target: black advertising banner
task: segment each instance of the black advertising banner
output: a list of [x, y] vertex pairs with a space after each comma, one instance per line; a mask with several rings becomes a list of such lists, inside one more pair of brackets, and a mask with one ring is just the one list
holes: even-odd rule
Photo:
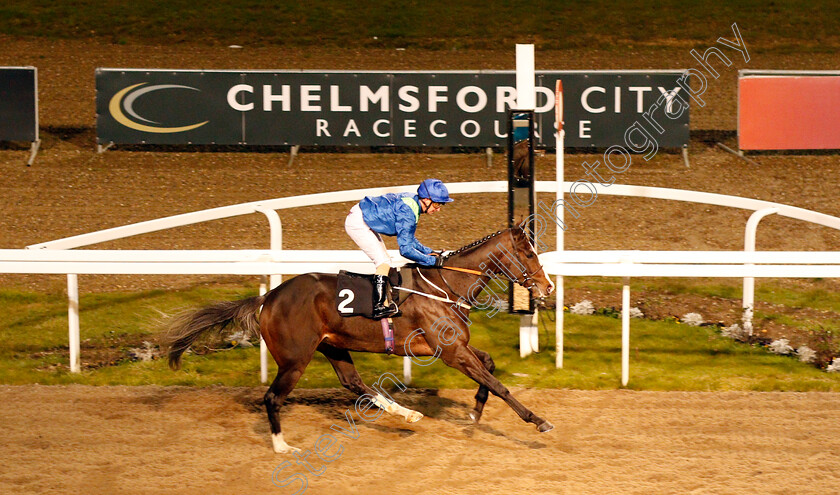
[[37, 80], [37, 70], [33, 67], [0, 67], [0, 141], [26, 141], [33, 142], [38, 140]]
[[[173, 71], [130, 69], [98, 69], [96, 75], [97, 97], [97, 135], [99, 143], [146, 144], [200, 144], [439, 147], [503, 147], [506, 143], [507, 111], [516, 105], [515, 75], [514, 71], [368, 72], [264, 71]], [[554, 86], [557, 79], [563, 79], [566, 146], [574, 148], [603, 148], [624, 143], [627, 130], [639, 125], [656, 137], [660, 147], [681, 147], [689, 142], [689, 113], [683, 87], [677, 82], [683, 71], [582, 72], [542, 71], [536, 73], [537, 104], [535, 121], [538, 147], [554, 147]]]

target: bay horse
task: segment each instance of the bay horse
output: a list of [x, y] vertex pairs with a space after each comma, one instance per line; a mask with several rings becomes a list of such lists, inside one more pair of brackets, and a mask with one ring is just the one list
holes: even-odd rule
[[[264, 397], [275, 453], [298, 452], [284, 441], [278, 412], [288, 394], [292, 391], [316, 351], [321, 352], [332, 365], [342, 385], [389, 413], [402, 416], [410, 424], [424, 417], [420, 412], [407, 409], [363, 382], [354, 365], [349, 351], [386, 353], [380, 322], [359, 316], [342, 317], [336, 307], [337, 276], [333, 274], [307, 273], [288, 280], [264, 295], [231, 302], [223, 302], [176, 316], [163, 336], [171, 369], [178, 369], [183, 354], [199, 335], [212, 329], [220, 330], [229, 325], [236, 325], [263, 338], [278, 367], [278, 372]], [[440, 268], [405, 265], [412, 275], [404, 286], [408, 295], [400, 304], [401, 316], [394, 317], [395, 355], [441, 359], [479, 384], [471, 420], [478, 422], [490, 392], [504, 400], [524, 421], [535, 424], [539, 432], [549, 432], [554, 425], [537, 416], [513, 397], [508, 390], [493, 374], [495, 365], [489, 354], [469, 345], [470, 306], [487, 307], [489, 302], [476, 300], [493, 276], [501, 276], [537, 292], [538, 297], [548, 296], [555, 288], [539, 262], [536, 251], [523, 230], [516, 227], [494, 233], [446, 255]]]

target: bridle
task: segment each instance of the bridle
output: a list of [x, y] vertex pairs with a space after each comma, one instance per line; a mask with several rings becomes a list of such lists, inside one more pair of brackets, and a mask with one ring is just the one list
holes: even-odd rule
[[[534, 276], [544, 268], [540, 264], [536, 269], [529, 273], [526, 266], [519, 257], [519, 253], [515, 248], [516, 242], [513, 236], [513, 230], [510, 228], [509, 233], [515, 257], [519, 265], [523, 267], [522, 271], [515, 279], [509, 276], [507, 272], [502, 271], [502, 275], [509, 281], [520, 285], [528, 290], [536, 286], [536, 282]], [[447, 270], [460, 272], [480, 276], [486, 276], [487, 274], [481, 271], [467, 268], [440, 266], [440, 270]], [[465, 300], [467, 300], [453, 289], [441, 272], [440, 274], [441, 278], [444, 282], [449, 290], [456, 296]], [[544, 296], [538, 299], [544, 299]]]
[[[514, 253], [516, 257], [516, 261], [523, 267], [522, 273], [514, 281], [507, 277], [511, 282], [522, 285], [524, 288], [529, 290], [535, 286], [536, 282], [533, 277], [543, 269], [543, 265], [540, 264], [534, 271], [529, 273], [526, 266], [519, 257], [519, 253], [515, 249], [516, 242], [513, 236], [513, 231], [512, 229], [508, 231], [511, 239], [511, 244], [514, 248]], [[530, 240], [529, 242], [529, 247], [534, 248], [530, 245]]]

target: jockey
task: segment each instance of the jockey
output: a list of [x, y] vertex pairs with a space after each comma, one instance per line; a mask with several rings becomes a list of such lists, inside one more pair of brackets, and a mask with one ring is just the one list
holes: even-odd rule
[[398, 311], [396, 304], [390, 301], [390, 283], [388, 278], [391, 262], [381, 235], [396, 236], [400, 253], [404, 257], [426, 266], [441, 266], [440, 252], [436, 252], [420, 243], [415, 237], [415, 233], [420, 214], [432, 214], [440, 211], [442, 205], [452, 201], [444, 184], [439, 179], [426, 179], [418, 187], [417, 194], [405, 193], [390, 193], [376, 197], [366, 197], [358, 204], [353, 206], [345, 221], [345, 230], [352, 239], [376, 265], [374, 283], [375, 295], [373, 314], [373, 318], [383, 318], [395, 315]]

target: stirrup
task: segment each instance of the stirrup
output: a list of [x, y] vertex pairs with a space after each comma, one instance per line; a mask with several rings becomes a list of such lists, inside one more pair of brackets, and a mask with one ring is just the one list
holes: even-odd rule
[[389, 280], [387, 276], [386, 275], [374, 275], [374, 303], [372, 311], [372, 319], [380, 319], [395, 316], [399, 314], [399, 308], [397, 304], [391, 300], [390, 295], [391, 289]]
[[399, 316], [401, 313], [396, 303], [391, 302], [391, 305], [376, 305], [373, 309], [372, 314], [372, 318], [377, 320], [391, 317], [395, 316]]

